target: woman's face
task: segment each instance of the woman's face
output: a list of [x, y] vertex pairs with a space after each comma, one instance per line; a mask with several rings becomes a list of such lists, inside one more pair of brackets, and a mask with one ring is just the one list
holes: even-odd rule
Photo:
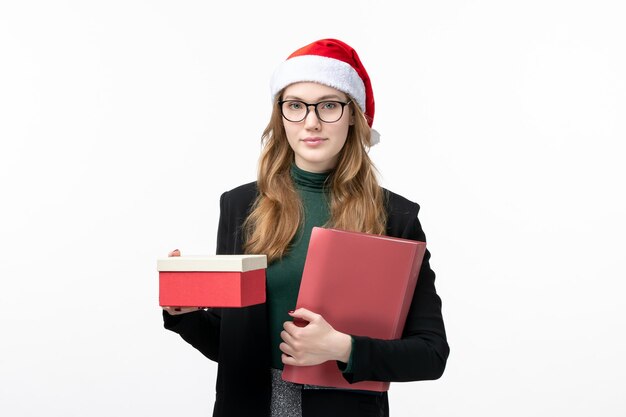
[[[340, 119], [333, 123], [322, 122], [317, 116], [314, 107], [311, 106], [305, 119], [299, 122], [290, 122], [283, 117], [283, 123], [288, 141], [295, 154], [295, 162], [298, 167], [309, 172], [322, 172], [331, 170], [337, 165], [338, 155], [346, 141], [349, 127], [353, 122], [350, 107], [346, 105]], [[299, 82], [288, 86], [283, 93], [282, 100], [297, 100], [306, 103], [314, 104], [323, 101], [331, 101], [348, 102], [347, 96], [338, 90], [321, 84], [310, 82]]]

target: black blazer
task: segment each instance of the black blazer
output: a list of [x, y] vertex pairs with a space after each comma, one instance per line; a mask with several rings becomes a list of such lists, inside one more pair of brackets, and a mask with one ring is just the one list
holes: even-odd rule
[[[208, 358], [218, 362], [214, 417], [269, 417], [271, 391], [269, 339], [265, 304], [248, 307], [212, 309], [173, 316], [163, 311], [165, 328], [174, 331]], [[390, 381], [412, 381], [438, 379], [443, 373], [449, 352], [441, 310], [441, 301], [435, 290], [435, 275], [429, 264], [430, 253], [426, 251], [401, 340], [390, 341], [354, 336], [352, 372], [343, 376], [350, 382], [369, 380]], [[303, 390], [302, 399], [303, 417], [360, 416], [389, 416], [387, 393], [375, 394], [336, 390]], [[258, 192], [254, 181], [221, 194], [220, 203], [220, 215], [217, 243], [217, 254], [241, 254], [243, 240], [241, 227]], [[422, 241], [426, 238], [417, 217], [420, 206], [396, 194], [384, 189], [388, 216], [387, 235]]]

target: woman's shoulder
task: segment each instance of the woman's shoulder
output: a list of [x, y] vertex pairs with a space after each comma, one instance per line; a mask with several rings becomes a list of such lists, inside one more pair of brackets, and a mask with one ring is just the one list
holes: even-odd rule
[[[403, 196], [383, 187], [382, 189], [384, 194], [385, 204], [388, 214], [392, 218], [412, 218], [416, 217], [420, 209], [419, 204]], [[226, 203], [230, 207], [239, 207], [248, 208], [254, 201], [258, 194], [257, 182], [253, 181], [245, 184], [240, 185], [224, 192], [221, 197], [222, 203]]]
[[417, 218], [420, 207], [417, 203], [410, 200], [403, 196], [383, 188], [385, 199], [385, 204], [387, 211], [387, 228], [386, 235], [424, 241], [425, 239]]
[[383, 187], [383, 192], [385, 196], [385, 201], [388, 211], [390, 215], [401, 215], [399, 214], [416, 216], [420, 208], [419, 204], [401, 195], [387, 189]]
[[253, 202], [256, 197], [258, 192], [256, 180], [249, 183], [243, 184], [229, 190], [223, 192], [221, 198], [222, 203], [227, 202], [229, 206], [240, 206], [247, 207]]
[[246, 183], [230, 189], [225, 191], [224, 194], [227, 194], [231, 196], [237, 197], [253, 195], [257, 193], [257, 181], [251, 181], [253, 182]]

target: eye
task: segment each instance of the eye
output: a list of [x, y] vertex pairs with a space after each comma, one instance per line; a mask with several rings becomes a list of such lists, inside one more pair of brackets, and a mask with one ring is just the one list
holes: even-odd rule
[[288, 108], [292, 110], [301, 110], [303, 107], [304, 106], [302, 102], [296, 101], [291, 101], [289, 102], [288, 103]]
[[333, 110], [339, 106], [338, 102], [330, 101], [326, 102], [322, 102], [322, 109], [327, 110]]

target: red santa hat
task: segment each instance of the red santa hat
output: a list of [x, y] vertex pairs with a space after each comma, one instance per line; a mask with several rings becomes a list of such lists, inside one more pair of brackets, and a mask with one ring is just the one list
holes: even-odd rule
[[[298, 82], [315, 82], [329, 86], [341, 91], [351, 96], [365, 114], [370, 128], [374, 119], [375, 103], [370, 79], [355, 50], [344, 42], [334, 39], [322, 39], [305, 46], [292, 53], [285, 61], [281, 63], [272, 76], [270, 83], [272, 98], [281, 90], [291, 84]], [[374, 145], [380, 141], [380, 135], [372, 128], [370, 145]]]

